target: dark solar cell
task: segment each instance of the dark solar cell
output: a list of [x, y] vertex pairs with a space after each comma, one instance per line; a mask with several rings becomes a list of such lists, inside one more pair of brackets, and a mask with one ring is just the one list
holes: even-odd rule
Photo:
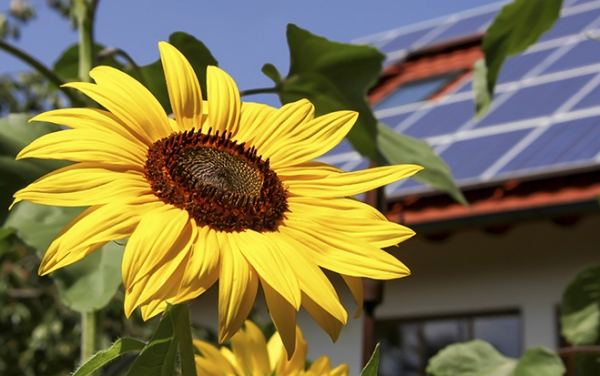
[[579, 0], [575, 1], [572, 5], [571, 3], [571, 6], [578, 5], [591, 2], [595, 1], [597, 0]]
[[456, 180], [461, 180], [478, 177], [527, 134], [531, 130], [518, 130], [505, 133], [456, 142], [447, 149], [442, 152], [440, 156], [450, 167]]
[[575, 68], [600, 63], [600, 41], [589, 39], [581, 42], [574, 47], [559, 59], [549, 66], [543, 73], [550, 73]]
[[474, 112], [475, 106], [473, 100], [468, 100], [440, 105], [435, 107], [409, 127], [403, 133], [413, 137], [422, 138], [451, 133], [454, 132], [466, 122], [474, 116]]
[[495, 17], [497, 11], [487, 13], [463, 19], [458, 21], [443, 32], [431, 40], [426, 43], [431, 44], [444, 41], [455, 38], [479, 32], [485, 26]]
[[565, 17], [561, 17], [555, 24], [552, 29], [543, 35], [537, 42], [541, 42], [571, 35], [576, 34], [586, 29], [588, 25], [598, 18], [600, 15], [600, 8], [571, 15]]
[[[556, 50], [554, 49], [548, 49], [550, 50], [545, 50], [522, 55], [517, 55], [506, 60], [501, 69], [498, 81], [498, 83], [505, 83], [519, 80], [525, 76], [530, 71], [538, 65], [552, 53]], [[600, 42], [598, 42], [598, 43], [600, 47]]]
[[457, 74], [446, 74], [404, 84], [373, 106], [373, 110], [381, 110], [400, 106], [425, 100], [441, 90], [446, 85], [455, 78]]
[[470, 91], [472, 90], [472, 80], [469, 80], [463, 84], [456, 92], [456, 93], [460, 93]]
[[585, 75], [524, 88], [518, 91], [496, 109], [488, 114], [476, 127], [482, 127], [542, 116], [551, 114], [574, 94], [594, 76], [592, 75]]
[[434, 28], [428, 28], [400, 35], [379, 48], [383, 53], [388, 53], [405, 49], [409, 49], [415, 42], [425, 35], [430, 32]]
[[573, 110], [577, 110], [591, 107], [600, 106], [600, 86], [597, 86], [592, 90], [580, 101], [573, 107]]
[[397, 126], [409, 116], [414, 112], [406, 112], [408, 113], [404, 113], [396, 115], [385, 117], [379, 117], [378, 120], [383, 123], [392, 128], [394, 128]]
[[533, 169], [537, 169], [554, 165], [584, 161], [593, 159], [600, 150], [600, 116], [595, 117], [580, 119], [553, 125], [531, 144], [504, 167], [500, 172], [506, 172]]

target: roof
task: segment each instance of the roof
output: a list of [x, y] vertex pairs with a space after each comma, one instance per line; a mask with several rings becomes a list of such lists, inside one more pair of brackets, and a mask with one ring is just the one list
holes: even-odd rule
[[[463, 188], [498, 186], [515, 179], [536, 179], [598, 169], [600, 165], [600, 42], [589, 37], [600, 34], [600, 0], [566, 0], [559, 19], [552, 29], [541, 37], [539, 41], [522, 54], [508, 59], [502, 69], [496, 88], [496, 95], [490, 111], [479, 120], [473, 120], [474, 105], [470, 74], [460, 67], [465, 61], [480, 56], [471, 50], [466, 50], [456, 59], [458, 79], [454, 75], [450, 81], [460, 83], [446, 89], [447, 94], [436, 98], [407, 104], [389, 105], [381, 109], [375, 108], [377, 118], [400, 133], [426, 140], [450, 167], [459, 186]], [[389, 62], [409, 57], [420, 51], [462, 40], [469, 36], [481, 36], [504, 3], [496, 3], [491, 5], [363, 38], [356, 42], [372, 44], [387, 54]], [[320, 159], [347, 171], [368, 167], [368, 161], [353, 150], [348, 142], [344, 142]], [[429, 193], [433, 190], [410, 179], [389, 185], [386, 190], [388, 197], [399, 198]], [[403, 73], [395, 76], [396, 85], [424, 77], [423, 71], [405, 64]], [[430, 74], [442, 74], [431, 68], [436, 64], [430, 62]], [[375, 103], [380, 99], [371, 97]]]

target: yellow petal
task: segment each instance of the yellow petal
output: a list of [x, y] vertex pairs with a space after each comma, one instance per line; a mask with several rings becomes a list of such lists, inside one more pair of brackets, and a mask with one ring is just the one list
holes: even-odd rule
[[113, 201], [144, 196], [152, 193], [150, 186], [142, 174], [119, 166], [91, 163], [78, 163], [54, 171], [39, 179], [25, 188], [15, 192], [13, 205], [21, 200], [25, 200], [40, 204], [48, 205], [73, 207], [105, 204]]
[[362, 312], [364, 301], [364, 290], [363, 285], [362, 278], [349, 276], [342, 274], [342, 277], [345, 282], [350, 290], [358, 306], [354, 318], [359, 318]]
[[292, 213], [303, 216], [307, 219], [331, 230], [346, 234], [352, 238], [356, 238], [380, 248], [396, 245], [415, 235], [415, 231], [399, 224], [386, 220], [359, 219], [347, 215], [340, 216], [338, 212], [317, 206], [313, 203], [312, 205], [304, 205], [289, 202], [289, 208]]
[[380, 212], [373, 207], [365, 203], [353, 198], [348, 198], [344, 197], [340, 198], [318, 198], [299, 196], [288, 197], [289, 205], [301, 205], [311, 207], [316, 211], [325, 215], [329, 215], [342, 212], [344, 213], [344, 217], [350, 217], [360, 219], [371, 219], [387, 221], [387, 218]]
[[268, 375], [270, 372], [270, 367], [266, 341], [260, 328], [250, 321], [245, 320], [245, 329], [239, 330], [230, 340], [232, 350], [245, 375]]
[[336, 342], [342, 329], [343, 323], [338, 320], [327, 312], [318, 304], [305, 294], [303, 294], [302, 299], [302, 305], [304, 308], [311, 316], [329, 335], [333, 342]]
[[221, 135], [224, 132], [231, 132], [235, 138], [238, 131], [241, 105], [239, 93], [237, 86], [231, 77], [225, 72], [219, 68], [214, 66], [207, 66], [207, 73], [208, 116], [208, 126], [212, 128], [214, 134], [217, 130]]
[[281, 141], [277, 140], [277, 146], [270, 149], [269, 155], [271, 159], [271, 163], [274, 168], [296, 164], [311, 160], [324, 154], [340, 143], [350, 130], [358, 117], [358, 113], [351, 111], [335, 111], [321, 116], [309, 122], [301, 124], [288, 134]]
[[202, 95], [199, 83], [196, 75], [192, 67], [183, 54], [170, 44], [165, 42], [159, 42], [159, 47], [162, 64], [165, 75], [170, 102], [174, 116], [180, 131], [187, 131], [194, 128], [200, 132], [202, 129]]
[[145, 130], [136, 123], [127, 124], [123, 122], [113, 114], [107, 111], [93, 108], [71, 108], [67, 109], [60, 109], [48, 111], [35, 116], [29, 121], [43, 121], [63, 125], [75, 129], [85, 129], [102, 131], [111, 135], [117, 134], [142, 147], [146, 147], [152, 144]]
[[[144, 137], [144, 143], [150, 145], [155, 141], [168, 136], [173, 132], [167, 118], [166, 114], [158, 102], [154, 99], [153, 101], [147, 102], [141, 98], [135, 98], [135, 90], [129, 90], [120, 87], [107, 84], [102, 86], [89, 83], [79, 82], [71, 82], [63, 86], [77, 89], [100, 104], [111, 112], [122, 122], [128, 124], [134, 129], [144, 130], [140, 137]], [[152, 96], [149, 92], [145, 94]]]
[[189, 258], [186, 263], [186, 267], [177, 297], [172, 303], [175, 304], [192, 299], [199, 296], [210, 288], [217, 280], [219, 276], [219, 268], [220, 248], [217, 237], [216, 232], [207, 226], [199, 227], [197, 239], [191, 250]]
[[320, 266], [338, 273], [358, 277], [366, 277], [385, 280], [404, 277], [410, 273], [407, 267], [390, 254], [370, 244], [355, 238], [350, 241], [348, 236], [331, 230], [324, 229], [320, 226], [297, 215], [293, 216], [293, 213], [288, 213], [288, 219], [279, 227], [279, 231], [301, 243], [305, 246], [304, 250], [308, 258], [313, 260]]
[[137, 226], [142, 216], [149, 211], [164, 204], [151, 197], [147, 197], [130, 202], [115, 202], [100, 206], [94, 206], [87, 209], [66, 226], [51, 244], [41, 263], [39, 271], [41, 276], [75, 262], [90, 254], [98, 248], [98, 246], [110, 241], [122, 239], [129, 237]]
[[276, 328], [280, 335], [286, 351], [288, 360], [294, 354], [296, 342], [296, 309], [285, 299], [265, 281], [261, 277], [261, 284], [264, 292], [266, 303], [269, 313]]
[[244, 142], [248, 142], [253, 145], [252, 141], [258, 129], [264, 124], [267, 118], [277, 111], [276, 109], [270, 106], [262, 104], [249, 102], [241, 102], [241, 106], [240, 125], [235, 138], [239, 143]]
[[196, 238], [197, 232], [196, 227], [190, 220], [188, 212], [169, 205], [162, 205], [144, 215], [136, 229], [128, 241], [123, 259], [122, 270], [123, 285], [128, 289], [148, 274], [153, 273], [159, 265], [173, 265], [164, 273], [169, 274], [178, 266], [186, 255]]
[[328, 375], [331, 370], [331, 364], [329, 358], [326, 356], [321, 356], [311, 364], [307, 373], [310, 374], [317, 376], [315, 375]]
[[277, 169], [277, 174], [280, 179], [285, 180], [302, 180], [309, 179], [311, 180], [324, 178], [332, 175], [344, 173], [346, 172], [328, 164], [316, 161], [309, 161], [307, 162], [299, 163], [292, 166], [281, 167]]
[[224, 374], [229, 375], [234, 373], [234, 369], [231, 364], [221, 353], [216, 347], [211, 344], [204, 341], [198, 340], [193, 340], [194, 346], [198, 349], [202, 356], [202, 358], [206, 359], [210, 364], [214, 364], [218, 367], [219, 371], [218, 375], [220, 376]]
[[274, 375], [303, 375], [307, 358], [308, 348], [307, 344], [299, 327], [296, 325], [296, 348], [294, 353], [290, 359], [288, 360], [281, 338], [278, 332], [275, 332], [269, 341], [267, 345], [271, 362], [271, 368], [275, 370]]
[[329, 376], [348, 376], [350, 372], [349, 366], [346, 364], [342, 364], [332, 370], [331, 371]]
[[315, 197], [337, 197], [350, 196], [368, 191], [401, 179], [409, 177], [422, 169], [422, 166], [411, 165], [405, 164], [372, 168], [360, 171], [328, 176], [324, 178], [311, 180], [286, 180], [283, 184], [288, 186], [291, 195]]
[[102, 163], [120, 165], [143, 172], [146, 159], [147, 150], [136, 144], [116, 134], [108, 135], [104, 132], [95, 130], [79, 129], [53, 132], [40, 137], [27, 146], [17, 155], [16, 159], [31, 158], [66, 160], [77, 162]]
[[306, 252], [302, 252], [305, 246], [289, 237], [277, 232], [266, 234], [278, 244], [281, 244], [280, 249], [283, 256], [294, 268], [295, 276], [298, 280], [301, 291], [308, 295], [324, 309], [341, 322], [345, 324], [347, 321], [347, 313], [341, 304], [338, 296], [334, 288], [329, 280], [315, 262], [307, 258]]
[[296, 274], [292, 266], [284, 256], [277, 242], [273, 240], [270, 233], [261, 234], [252, 230], [248, 230], [243, 232], [230, 234], [230, 240], [235, 247], [241, 252], [246, 259], [253, 267], [261, 278], [263, 279], [288, 301], [297, 311], [300, 306], [300, 288], [297, 281]]
[[288, 134], [300, 125], [313, 119], [314, 115], [314, 106], [307, 99], [303, 99], [296, 102], [286, 104], [273, 113], [261, 123], [254, 123], [258, 126], [253, 131], [254, 137], [252, 143], [263, 156], [270, 158], [281, 145], [279, 142], [288, 137]]
[[248, 263], [237, 248], [228, 241], [228, 233], [218, 233], [221, 252], [221, 264], [219, 282], [219, 300], [218, 304], [219, 314], [219, 342], [224, 342], [236, 333], [242, 325], [252, 308], [256, 297], [258, 285], [258, 278], [256, 272]]

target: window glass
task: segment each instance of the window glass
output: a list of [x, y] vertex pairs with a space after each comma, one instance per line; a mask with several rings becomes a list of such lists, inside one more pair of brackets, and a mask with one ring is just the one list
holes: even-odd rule
[[388, 95], [383, 99], [374, 105], [373, 110], [379, 110], [386, 109], [417, 102], [425, 100], [438, 92], [457, 77], [459, 73], [457, 72], [441, 75], [421, 80], [409, 82], [401, 85], [398, 89]]
[[375, 327], [377, 339], [381, 347], [381, 355], [378, 376], [426, 376], [425, 370], [430, 358], [450, 344], [478, 339], [484, 340], [490, 343], [501, 353], [506, 356], [518, 358], [521, 354], [520, 314], [515, 313], [465, 315], [458, 317], [399, 320], [378, 320]]

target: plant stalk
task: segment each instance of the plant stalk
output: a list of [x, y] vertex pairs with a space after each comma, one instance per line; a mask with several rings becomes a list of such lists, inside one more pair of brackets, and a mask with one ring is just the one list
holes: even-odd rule
[[178, 336], [180, 357], [181, 361], [182, 373], [183, 376], [197, 376], [194, 356], [193, 343], [191, 332], [191, 322], [189, 305], [186, 303], [182, 303], [181, 315], [182, 323], [180, 327], [180, 331]]
[[96, 350], [97, 324], [97, 312], [82, 312], [81, 315], [82, 334], [81, 339], [81, 364], [84, 364], [91, 356], [95, 354]]

